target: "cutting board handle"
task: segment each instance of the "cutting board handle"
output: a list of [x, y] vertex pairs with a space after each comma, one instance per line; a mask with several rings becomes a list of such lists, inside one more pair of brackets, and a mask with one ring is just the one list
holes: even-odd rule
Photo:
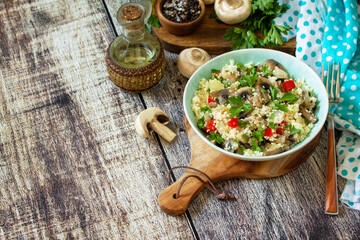
[[[321, 133], [320, 133], [309, 143], [303, 148], [290, 155], [269, 161], [245, 161], [230, 157], [225, 155], [211, 147], [200, 138], [190, 126], [185, 117], [185, 127], [189, 138], [192, 151], [189, 166], [205, 173], [210, 178], [213, 183], [224, 180], [234, 178], [256, 178], [254, 179], [268, 178], [280, 176], [293, 170], [299, 166], [312, 154], [319, 142]], [[181, 214], [186, 211], [190, 203], [200, 191], [204, 189], [203, 183], [195, 178], [188, 178], [181, 188], [179, 199], [174, 197], [182, 180], [189, 174], [195, 174], [200, 177], [206, 182], [204, 176], [193, 170], [187, 169], [181, 177], [177, 181], [166, 188], [159, 194], [158, 201], [160, 208], [167, 214], [175, 216]]]

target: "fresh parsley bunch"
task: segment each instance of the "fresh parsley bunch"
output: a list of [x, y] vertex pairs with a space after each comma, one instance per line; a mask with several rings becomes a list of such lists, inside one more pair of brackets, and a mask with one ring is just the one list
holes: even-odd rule
[[[284, 41], [280, 33], [288, 34], [286, 33], [292, 28], [288, 26], [282, 26], [276, 25], [272, 22], [279, 14], [284, 12], [289, 8], [285, 5], [281, 5], [275, 0], [253, 0], [251, 4], [252, 4], [252, 14], [243, 22], [241, 24], [244, 28], [235, 28], [227, 30], [227, 33], [223, 36], [224, 40], [233, 41], [232, 46], [232, 50], [242, 49], [246, 48], [267, 47], [273, 47], [278, 46], [284, 44]], [[263, 38], [258, 37], [257, 32], [261, 32]]]

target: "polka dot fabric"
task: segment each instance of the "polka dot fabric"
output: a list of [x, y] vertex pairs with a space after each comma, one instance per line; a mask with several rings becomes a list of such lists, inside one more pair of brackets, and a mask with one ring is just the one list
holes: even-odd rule
[[322, 58], [321, 49], [324, 30], [324, 18], [319, 7], [325, 5], [319, 0], [308, 0], [306, 1], [291, 0], [287, 1], [282, 1], [282, 3], [287, 5], [290, 8], [286, 12], [278, 16], [275, 20], [275, 24], [289, 26], [293, 28], [287, 35], [283, 35], [284, 40], [286, 41], [296, 36], [296, 50], [295, 54], [297, 58], [301, 59], [311, 67], [318, 73], [320, 74], [321, 70], [321, 62]]
[[335, 127], [343, 131], [336, 147], [338, 164], [338, 174], [348, 180], [340, 199], [344, 205], [355, 209], [360, 210], [360, 196], [356, 195], [358, 190], [360, 195], [360, 55], [359, 22], [358, 15], [359, 11], [356, 0], [328, 0], [326, 24], [323, 38], [322, 53], [322, 58], [323, 62], [340, 62], [341, 66], [341, 86], [340, 90], [341, 94], [340, 102], [335, 112]]
[[336, 128], [344, 131], [337, 145], [338, 167], [338, 174], [348, 180], [340, 199], [348, 207], [360, 210], [360, 94], [360, 48], [359, 21], [358, 17], [360, 14], [356, 0], [301, 0], [299, 1], [289, 0], [279, 1], [279, 4], [288, 4], [289, 10], [275, 19], [275, 24], [289, 26], [293, 28], [287, 35], [282, 35], [286, 41], [296, 36], [296, 57], [307, 63], [311, 67], [320, 75], [323, 62], [340, 62], [341, 66], [341, 97], [340, 102], [334, 116]]

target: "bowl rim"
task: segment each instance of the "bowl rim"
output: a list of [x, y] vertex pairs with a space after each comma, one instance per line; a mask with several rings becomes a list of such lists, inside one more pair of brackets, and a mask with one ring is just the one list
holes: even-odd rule
[[[204, 141], [210, 146], [228, 156], [242, 160], [251, 161], [266, 161], [278, 159], [292, 154], [298, 151], [301, 151], [302, 148], [308, 144], [318, 135], [322, 128], [326, 120], [327, 113], [329, 108], [329, 102], [327, 97], [322, 100], [323, 104], [321, 108], [325, 113], [323, 119], [318, 119], [317, 125], [321, 125], [315, 132], [308, 136], [301, 142], [296, 145], [301, 147], [294, 147], [287, 151], [282, 153], [268, 156], [247, 156], [229, 152], [213, 144], [204, 136], [202, 132], [190, 119], [189, 113], [188, 111], [192, 112], [191, 106], [188, 108], [186, 105], [186, 94], [189, 90], [190, 83], [192, 82], [196, 73], [200, 71], [212, 62], [216, 61], [220, 58], [226, 58], [226, 56], [236, 54], [241, 54], [247, 52], [265, 52], [274, 53], [289, 57], [296, 61], [301, 67], [306, 69], [310, 71], [315, 77], [312, 81], [319, 81], [322, 83], [320, 78], [318, 74], [310, 67], [305, 63], [299, 59], [294, 56], [287, 53], [276, 50], [270, 49], [255, 48], [251, 49], [244, 49], [227, 52], [217, 56], [207, 62], [196, 70], [189, 79], [185, 87], [183, 95], [183, 106], [186, 118], [187, 118], [190, 125], [199, 137]], [[319, 91], [326, 93], [324, 83]], [[231, 58], [227, 59], [230, 60]]]
[[172, 21], [168, 19], [163, 15], [162, 10], [161, 4], [167, 0], [156, 0], [155, 7], [155, 11], [157, 16], [159, 20], [164, 22], [168, 25], [170, 25], [174, 27], [188, 27], [200, 21], [201, 21], [205, 14], [205, 3], [202, 1], [204, 0], [196, 0], [198, 1], [200, 6], [201, 6], [201, 9], [199, 17], [193, 21], [185, 23], [177, 23]]

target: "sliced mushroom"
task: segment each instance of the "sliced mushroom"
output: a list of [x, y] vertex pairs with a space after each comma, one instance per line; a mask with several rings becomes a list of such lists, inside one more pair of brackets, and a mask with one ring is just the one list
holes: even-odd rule
[[311, 109], [311, 108], [315, 107], [315, 101], [312, 101], [311, 98], [310, 92], [307, 92], [303, 95], [305, 95], [304, 101], [302, 105], [307, 109]]
[[301, 106], [300, 111], [305, 118], [314, 123], [316, 123], [318, 120], [316, 116], [315, 116], [310, 112], [306, 109], [302, 107]]
[[220, 104], [224, 104], [229, 98], [230, 97], [234, 95], [234, 89], [232, 88], [226, 88], [221, 90], [213, 92], [210, 95], [215, 98]]
[[283, 147], [282, 147], [278, 149], [267, 151], [264, 152], [264, 155], [267, 156], [278, 154], [289, 150], [290, 148], [289, 146], [285, 146]]
[[257, 76], [256, 88], [257, 98], [258, 98], [255, 103], [256, 104], [260, 105], [261, 108], [264, 101], [266, 103], [270, 101], [271, 100], [268, 92], [263, 92], [262, 89], [267, 90], [268, 90], [270, 86], [273, 86], [272, 82], [268, 79], [264, 77], [259, 76], [258, 78]]
[[236, 91], [234, 95], [236, 96], [241, 95], [242, 98], [245, 98], [250, 100], [252, 96], [252, 92], [250, 87], [244, 87], [240, 88]]
[[251, 2], [250, 0], [215, 0], [214, 7], [214, 9], [216, 13], [220, 20], [227, 24], [231, 24], [230, 25], [239, 23], [243, 21], [248, 18], [252, 11], [252, 7]]
[[283, 135], [279, 137], [274, 141], [277, 143], [285, 143], [286, 139], [286, 136]]
[[299, 135], [301, 134], [295, 133], [297, 134], [293, 134], [289, 136], [288, 140], [293, 143], [298, 142], [299, 141], [301, 136]]
[[274, 71], [272, 70], [276, 69], [274, 68], [280, 64], [276, 61], [272, 59], [269, 59], [264, 62], [264, 66], [268, 66], [268, 70], [270, 71]]

